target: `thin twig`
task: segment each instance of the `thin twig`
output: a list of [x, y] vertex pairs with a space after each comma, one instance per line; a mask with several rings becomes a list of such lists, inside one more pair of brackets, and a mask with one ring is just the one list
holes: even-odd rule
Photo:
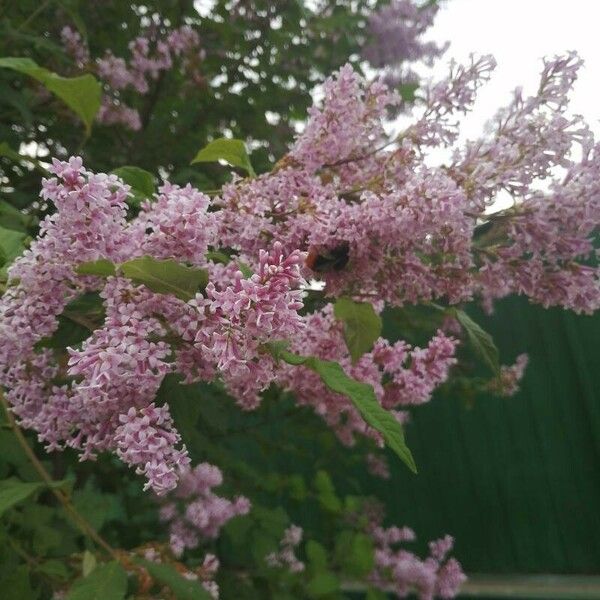
[[32, 21], [48, 7], [52, 0], [46, 0], [35, 10], [17, 27], [16, 31], [20, 31], [27, 27]]
[[77, 510], [64, 492], [55, 486], [55, 482], [32, 450], [17, 423], [9, 407], [3, 392], [0, 388], [0, 403], [4, 408], [8, 422], [18, 442], [29, 459], [32, 465], [40, 477], [44, 481], [70, 517], [83, 534], [89, 537], [115, 560], [120, 560], [119, 554], [108, 543]]
[[35, 569], [37, 567], [37, 563], [35, 559], [29, 555], [26, 551], [19, 546], [11, 536], [7, 536], [8, 543], [10, 544], [15, 553], [19, 555], [27, 564], [31, 569]]
[[399, 140], [396, 138], [362, 155], [353, 157], [349, 157], [345, 159], [341, 159], [334, 162], [325, 164], [322, 168], [331, 168], [339, 166], [353, 162], [356, 162], [364, 160], [383, 150], [397, 142]]

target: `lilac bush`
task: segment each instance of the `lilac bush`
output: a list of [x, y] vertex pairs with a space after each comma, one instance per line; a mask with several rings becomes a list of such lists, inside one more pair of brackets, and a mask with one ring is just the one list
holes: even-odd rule
[[[528, 359], [522, 354], [512, 366], [501, 365], [486, 334], [463, 310], [472, 300], [492, 311], [494, 300], [518, 293], [538, 304], [590, 314], [600, 307], [600, 290], [594, 240], [600, 220], [600, 166], [598, 146], [583, 119], [568, 114], [568, 96], [582, 61], [574, 54], [545, 59], [538, 91], [528, 98], [518, 89], [507, 107], [500, 109], [483, 138], [459, 144], [460, 116], [468, 111], [495, 66], [493, 57], [473, 57], [467, 65], [451, 64], [448, 78], [430, 86], [414, 110], [412, 123], [397, 135], [388, 135], [388, 113], [401, 98], [380, 79], [368, 81], [348, 63], [324, 82], [322, 103], [311, 108], [305, 128], [271, 170], [256, 176], [235, 140], [219, 140], [225, 150], [212, 157], [249, 172], [247, 177], [237, 173], [218, 191], [166, 182], [140, 202], [125, 175], [97, 173], [83, 165], [83, 158], [53, 159], [39, 197], [50, 206], [36, 238], [8, 270], [7, 286], [0, 300], [0, 384], [19, 427], [34, 431], [49, 453], [72, 448], [83, 462], [111, 454], [133, 470], [158, 507], [168, 546], [143, 549], [147, 572], [160, 582], [157, 566], [193, 554], [197, 565], [178, 569], [187, 581], [201, 580], [203, 590], [216, 598], [219, 560], [212, 551], [196, 555], [243, 515], [260, 523], [261, 513], [246, 496], [212, 491], [239, 476], [206, 461], [193, 465], [186, 439], [189, 423], [175, 419], [176, 399], [160, 392], [177, 375], [177, 389], [203, 384], [224, 392], [248, 418], [260, 409], [271, 389], [290, 396], [296, 411], [307, 407], [322, 419], [343, 446], [366, 448], [364, 468], [380, 478], [390, 478], [386, 447], [416, 469], [401, 428], [411, 420], [408, 408], [430, 402], [436, 390], [452, 381], [463, 348], [474, 344], [494, 373], [480, 385], [503, 395], [516, 393]], [[458, 561], [448, 556], [454, 544], [451, 535], [432, 542], [424, 560], [403, 545], [416, 539], [411, 529], [383, 525], [384, 513], [376, 504], [350, 498], [344, 517], [352, 523], [352, 543], [368, 557], [361, 575], [366, 586], [403, 597], [414, 591], [422, 599], [455, 597], [466, 578]], [[129, 88], [146, 95], [149, 83], [179, 60], [190, 77], [203, 57], [198, 33], [184, 25], [161, 37], [133, 39], [128, 62], [108, 52], [93, 64], [81, 36], [69, 27], [62, 30], [63, 42], [80, 68], [93, 69], [106, 85], [97, 120], [140, 129], [140, 115], [120, 101], [119, 92]], [[375, 38], [364, 51], [373, 63], [390, 64], [399, 56], [434, 58], [442, 48], [417, 42], [436, 12], [401, 0], [386, 7], [369, 19]], [[299, 585], [327, 560], [299, 525], [287, 524], [273, 549], [261, 553], [262, 566]], [[430, 337], [422, 346], [383, 336], [382, 315], [414, 304], [432, 310]], [[84, 338], [61, 349], [49, 344], [67, 314], [87, 330]], [[318, 501], [333, 514], [343, 512], [330, 480], [321, 475], [316, 484]], [[431, 151], [450, 146], [453, 156], [447, 164], [431, 166]], [[514, 202], [509, 209], [494, 209], [498, 192], [509, 192]], [[94, 310], [72, 308], [87, 298]], [[133, 572], [131, 557], [119, 559]], [[386, 44], [391, 35], [398, 47]]]

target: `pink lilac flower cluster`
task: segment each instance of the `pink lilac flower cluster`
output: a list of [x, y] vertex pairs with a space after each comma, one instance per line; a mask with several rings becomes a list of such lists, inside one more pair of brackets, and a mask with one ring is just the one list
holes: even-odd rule
[[314, 171], [327, 165], [349, 162], [362, 156], [376, 147], [384, 137], [382, 120], [386, 107], [400, 100], [386, 86], [377, 81], [367, 84], [350, 65], [344, 65], [334, 77], [327, 79], [323, 86], [324, 99], [322, 108], [314, 106], [309, 109], [309, 120], [303, 133], [297, 140], [290, 153], [290, 157], [309, 171]]
[[370, 474], [381, 479], [390, 479], [391, 475], [388, 462], [385, 457], [371, 452], [366, 455], [365, 460], [366, 468]]
[[[600, 160], [589, 131], [565, 115], [565, 96], [575, 77], [578, 61], [571, 56], [546, 62], [538, 94], [524, 101], [520, 95], [503, 114], [501, 126], [493, 137], [459, 147], [449, 168], [426, 165], [427, 146], [452, 143], [456, 138], [455, 114], [468, 109], [492, 65], [491, 59], [474, 60], [466, 68], [453, 66], [451, 78], [430, 88], [422, 115], [385, 150], [385, 107], [395, 99], [381, 83], [367, 83], [346, 66], [326, 82], [324, 106], [312, 110], [306, 129], [271, 174], [232, 182], [213, 200], [193, 188], [165, 184], [134, 220], [126, 221], [128, 189], [116, 176], [90, 173], [77, 158], [52, 164], [55, 176], [43, 182], [42, 198], [55, 204], [57, 211], [43, 222], [40, 236], [10, 270], [10, 285], [0, 301], [0, 384], [8, 389], [8, 398], [22, 425], [35, 429], [49, 448], [74, 447], [87, 459], [102, 451], [114, 452], [148, 479], [148, 486], [162, 494], [173, 488], [189, 463], [165, 404], [156, 403], [157, 392], [166, 373], [181, 373], [187, 382], [220, 380], [244, 410], [257, 407], [262, 391], [272, 382], [293, 391], [299, 404], [313, 407], [348, 445], [357, 433], [381, 442], [347, 399], [326, 389], [314, 372], [276, 362], [266, 348], [267, 343], [286, 339], [294, 352], [338, 361], [351, 376], [372, 386], [381, 405], [403, 420], [403, 408], [428, 401], [436, 387], [445, 381], [455, 360], [456, 338], [439, 331], [423, 349], [381, 339], [353, 365], [331, 306], [301, 316], [306, 279], [320, 278], [325, 299], [340, 296], [394, 306], [422, 302], [459, 303], [479, 297], [488, 303], [509, 293], [520, 293], [545, 306], [556, 305], [590, 314], [600, 305], [597, 267], [592, 266], [593, 238], [600, 216]], [[105, 258], [117, 264], [146, 255], [159, 259], [171, 258], [208, 271], [210, 284], [190, 302], [137, 285], [119, 274], [106, 279], [75, 274], [79, 263]], [[69, 302], [84, 292], [98, 292], [106, 310], [105, 322], [90, 324], [90, 338], [64, 356], [39, 346], [58, 327], [58, 317]], [[514, 193], [515, 208], [488, 215], [496, 191]], [[342, 263], [326, 269], [305, 261], [307, 255], [342, 255]], [[504, 371], [504, 389], [513, 390], [525, 364], [523, 360]], [[564, 169], [542, 192], [538, 178], [553, 179], [555, 166]], [[583, 149], [578, 160], [567, 148], [569, 140]], [[219, 253], [232, 258], [224, 265], [209, 258]], [[573, 124], [555, 130], [561, 118]], [[547, 118], [542, 140], [537, 133]], [[144, 57], [143, 43], [135, 52]]]
[[65, 26], [61, 31], [61, 41], [66, 52], [75, 62], [78, 68], [83, 69], [90, 61], [89, 50], [80, 33], [69, 26]]
[[206, 462], [184, 472], [177, 485], [162, 501], [160, 512], [160, 520], [168, 525], [170, 547], [176, 557], [180, 557], [186, 549], [193, 549], [198, 547], [202, 541], [213, 539], [217, 537], [221, 528], [230, 520], [236, 516], [248, 514], [251, 503], [242, 495], [231, 500], [218, 496], [213, 492], [213, 488], [220, 486], [224, 480], [219, 468]]
[[[377, 340], [372, 351], [365, 354], [353, 365], [344, 340], [342, 322], [335, 319], [332, 304], [322, 310], [304, 316], [306, 325], [303, 335], [292, 343], [292, 349], [300, 354], [336, 361], [355, 379], [371, 384], [380, 403], [387, 409], [393, 411], [399, 420], [403, 420], [401, 409], [426, 402], [430, 399], [433, 390], [447, 379], [451, 366], [456, 363], [455, 352], [458, 341], [439, 331], [426, 348], [414, 348], [402, 341], [392, 344], [381, 338]], [[294, 393], [297, 404], [311, 406], [337, 434], [341, 442], [347, 445], [354, 445], [356, 434], [364, 435], [383, 445], [379, 434], [368, 427], [349, 399], [326, 388], [317, 374], [304, 367], [282, 366], [278, 382]]]
[[305, 564], [297, 557], [295, 553], [302, 540], [303, 534], [302, 528], [296, 525], [292, 525], [286, 529], [280, 542], [280, 548], [275, 552], [269, 554], [264, 558], [269, 566], [279, 568], [284, 568], [288, 570], [292, 573], [299, 573], [305, 570]]
[[[286, 256], [283, 252], [281, 244], [275, 241], [271, 253], [260, 250], [256, 274], [246, 279], [238, 269], [214, 269], [213, 273], [220, 271], [223, 276], [220, 282], [210, 282], [203, 294], [199, 294], [189, 304], [197, 309], [199, 317], [193, 331], [193, 347], [215, 366], [227, 388], [242, 408], [248, 410], [256, 408], [260, 402], [260, 394], [275, 378], [275, 360], [263, 349], [266, 343], [294, 337], [300, 334], [304, 324], [297, 311], [303, 306], [300, 285], [304, 283], [300, 275], [299, 265], [303, 257], [297, 250]], [[184, 371], [190, 381], [194, 379], [194, 372]]]
[[402, 84], [416, 82], [416, 75], [405, 68], [405, 62], [422, 61], [429, 65], [447, 49], [448, 44], [439, 45], [435, 42], [422, 40], [422, 36], [432, 25], [439, 8], [437, 3], [416, 4], [410, 0], [393, 0], [376, 9], [369, 17], [368, 22], [369, 41], [361, 53], [375, 68], [383, 69], [385, 83], [392, 88]]
[[[452, 144], [458, 135], [458, 114], [471, 108], [478, 87], [488, 78], [494, 62], [487, 56], [464, 67], [453, 65], [450, 78], [431, 87], [423, 114], [398, 137], [395, 150], [381, 151], [384, 132], [380, 124], [368, 135], [364, 123], [384, 121], [385, 93], [375, 102], [373, 87], [345, 68], [327, 83], [323, 109], [314, 109], [311, 119], [288, 157], [284, 158], [273, 174], [226, 188], [220, 200], [224, 238], [240, 252], [254, 253], [276, 239], [320, 252], [348, 247], [348, 268], [321, 274], [329, 294], [374, 297], [395, 304], [442, 300], [454, 303], [480, 296], [488, 303], [510, 293], [520, 293], [545, 306], [558, 305], [580, 312], [592, 313], [600, 304], [597, 270], [586, 263], [593, 256], [592, 239], [600, 217], [596, 175], [599, 167], [596, 147], [578, 126], [559, 133], [554, 116], [540, 135], [525, 110], [516, 117], [518, 131], [529, 132], [529, 138], [514, 139], [515, 127], [494, 146], [489, 142], [467, 143], [467, 155], [472, 156], [475, 148], [487, 148], [473, 164], [482, 166], [482, 172], [467, 166], [460, 148], [455, 149], [456, 160], [450, 167], [432, 167], [425, 164], [427, 146]], [[529, 103], [541, 114], [565, 110], [565, 93], [572, 83], [577, 65], [571, 57], [546, 63], [539, 92]], [[515, 194], [518, 172], [530, 191], [514, 198], [519, 204], [512, 210], [490, 216], [488, 207], [501, 189]], [[553, 165], [568, 169], [566, 177], [553, 183], [545, 193], [539, 189], [539, 177], [550, 178]], [[518, 164], [504, 159], [494, 167], [491, 160], [511, 142], [510, 154], [518, 158]], [[490, 180], [510, 182], [510, 186], [497, 184], [490, 196]], [[582, 161], [577, 159], [576, 143], [585, 150]], [[491, 231], [481, 235], [482, 225], [491, 226]], [[340, 127], [349, 133], [338, 136]]]
[[281, 243], [287, 252], [326, 243], [331, 238], [331, 216], [339, 211], [343, 204], [338, 197], [334, 186], [323, 182], [303, 169], [282, 167], [274, 172], [262, 175], [252, 180], [235, 181], [224, 186], [220, 195], [213, 200], [219, 208], [220, 222], [219, 236], [224, 246], [237, 250], [251, 265], [260, 251], [275, 241]]
[[370, 538], [374, 549], [374, 565], [366, 580], [373, 587], [399, 598], [416, 596], [421, 600], [433, 600], [433, 598], [455, 598], [466, 579], [459, 562], [447, 556], [453, 550], [454, 540], [448, 535], [429, 543], [429, 556], [424, 559], [406, 549], [405, 544], [414, 542], [416, 538], [414, 531], [410, 527], [383, 526], [385, 515], [384, 507], [377, 500], [369, 499], [361, 504], [360, 511], [348, 513], [349, 524]]
[[519, 383], [522, 378], [529, 359], [527, 354], [520, 354], [516, 359], [514, 364], [509, 366], [502, 366], [498, 377], [490, 381], [489, 388], [497, 394], [507, 396], [514, 395], [519, 389]]
[[[299, 266], [303, 256], [297, 251], [284, 256], [280, 243], [258, 253], [257, 272], [247, 279], [235, 268], [207, 263], [206, 249], [217, 244], [217, 227], [206, 196], [189, 187], [161, 186], [156, 202], [148, 204], [132, 222], [125, 221], [128, 188], [116, 177], [88, 172], [77, 157], [66, 163], [54, 160], [52, 170], [56, 176], [43, 181], [42, 197], [54, 203], [58, 210], [41, 224], [42, 235], [10, 269], [11, 285], [0, 301], [0, 384], [8, 388], [7, 397], [21, 424], [37, 431], [50, 450], [70, 446], [80, 451], [82, 459], [92, 458], [100, 451], [113, 451], [147, 479], [147, 486], [160, 494], [172, 489], [190, 461], [171, 420], [168, 405], [156, 406], [156, 394], [165, 375], [176, 370], [191, 380], [222, 378], [245, 409], [256, 406], [259, 392], [275, 378], [274, 362], [261, 350], [267, 342], [288, 338], [300, 332], [302, 322], [297, 311], [302, 307]], [[106, 258], [118, 264], [146, 254], [161, 259], [170, 256], [195, 265], [209, 267], [214, 280], [189, 303], [170, 295], [155, 293], [120, 276], [104, 278], [77, 275], [74, 268], [82, 262]], [[77, 348], [68, 348], [67, 361], [49, 350], [39, 349], [37, 344], [54, 333], [66, 304], [81, 292], [98, 291], [106, 312], [104, 323], [86, 323], [92, 335]]]
[[451, 598], [455, 597], [466, 578], [457, 560], [447, 557], [453, 546], [453, 538], [447, 535], [443, 538], [429, 543], [430, 556], [423, 560], [413, 553], [399, 546], [403, 543], [415, 541], [416, 537], [413, 531], [407, 527], [401, 528], [393, 526], [386, 529], [378, 525], [371, 529], [370, 533], [375, 546], [375, 566], [369, 577], [370, 583], [377, 588], [394, 594], [401, 599], [415, 593], [420, 600], [431, 600], [435, 598]]
[[[489, 57], [475, 58], [465, 67], [452, 65], [450, 78], [430, 87], [425, 106], [417, 120], [396, 138], [396, 148], [377, 152], [378, 145], [360, 134], [364, 121], [377, 118], [370, 112], [377, 102], [357, 110], [352, 99], [369, 97], [369, 85], [349, 76], [345, 70], [329, 81], [323, 109], [313, 112], [305, 131], [300, 135], [289, 156], [322, 181], [337, 187], [340, 200], [328, 220], [321, 214], [317, 225], [319, 237], [329, 231], [329, 241], [316, 245], [320, 249], [348, 247], [347, 268], [323, 274], [329, 293], [379, 298], [391, 304], [415, 303], [439, 299], [453, 303], [480, 297], [490, 304], [492, 300], [512, 293], [520, 293], [545, 306], [559, 306], [589, 314], [600, 306], [598, 268], [589, 263], [595, 256], [593, 242], [600, 218], [599, 184], [600, 150], [581, 118], [567, 116], [568, 94], [581, 63], [574, 54], [545, 61], [537, 94], [525, 100], [518, 91], [513, 102], [497, 116], [497, 132], [462, 148], [457, 143], [459, 114], [471, 109], [478, 87], [487, 80], [495, 62]], [[450, 166], [434, 167], [427, 165], [427, 146], [453, 145], [455, 158]], [[514, 208], [494, 214], [490, 209], [500, 191], [510, 192], [515, 200]], [[330, 142], [340, 122], [354, 133], [348, 139], [342, 136]], [[378, 110], [379, 123], [385, 116]]]
[[180, 59], [183, 70], [190, 79], [197, 82], [203, 81], [198, 68], [205, 55], [201, 48], [199, 35], [190, 25], [184, 25], [178, 28], [168, 30], [162, 35], [151, 29], [129, 42], [130, 57], [128, 61], [115, 55], [109, 50], [92, 65], [88, 49], [80, 34], [69, 26], [65, 26], [61, 32], [61, 39], [66, 52], [73, 58], [79, 69], [94, 68], [101, 80], [105, 83], [106, 89], [99, 112], [96, 117], [98, 121], [107, 125], [121, 125], [132, 130], [139, 130], [142, 125], [139, 111], [123, 102], [123, 92], [129, 89], [145, 96], [150, 90], [150, 82], [157, 79], [162, 73], [173, 68], [174, 59]]
[[445, 146], [453, 144], [457, 140], [460, 129], [460, 121], [457, 115], [467, 113], [472, 107], [476, 99], [478, 89], [489, 79], [496, 66], [496, 60], [491, 55], [485, 55], [478, 57], [471, 55], [469, 64], [464, 65], [451, 60], [450, 65], [450, 71], [448, 77], [429, 86], [426, 90], [426, 97], [424, 109], [419, 118], [402, 135], [410, 141], [417, 148], [424, 146]]

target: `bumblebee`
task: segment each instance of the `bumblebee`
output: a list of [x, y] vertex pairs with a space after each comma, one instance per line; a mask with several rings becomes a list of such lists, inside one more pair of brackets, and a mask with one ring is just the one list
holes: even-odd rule
[[320, 250], [314, 248], [310, 250], [306, 259], [306, 266], [312, 270], [319, 273], [333, 271], [340, 271], [345, 268], [349, 261], [349, 247], [348, 243], [343, 243], [333, 248]]

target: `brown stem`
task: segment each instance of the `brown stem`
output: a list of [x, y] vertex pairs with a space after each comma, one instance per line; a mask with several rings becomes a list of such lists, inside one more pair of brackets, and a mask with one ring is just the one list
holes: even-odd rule
[[66, 311], [62, 313], [64, 316], [73, 322], [86, 328], [93, 331], [99, 327], [90, 320], [87, 317]]
[[393, 144], [396, 143], [397, 139], [392, 140], [387, 142], [383, 145], [376, 148], [362, 155], [339, 160], [331, 163], [326, 164], [321, 168], [331, 168], [354, 162], [362, 161], [370, 157]]
[[83, 534], [89, 537], [115, 560], [121, 560], [121, 558], [115, 549], [108, 544], [82, 515], [78, 512], [65, 493], [61, 490], [55, 487], [55, 483], [43, 465], [39, 460], [29, 445], [14, 417], [7, 402], [2, 390], [0, 388], [0, 403], [4, 408], [8, 422], [18, 442], [26, 454], [37, 473], [46, 484], [75, 524]]
[[7, 539], [14, 552], [20, 556], [27, 564], [33, 571], [37, 566], [36, 560], [32, 557], [16, 543], [12, 537], [8, 536]]

